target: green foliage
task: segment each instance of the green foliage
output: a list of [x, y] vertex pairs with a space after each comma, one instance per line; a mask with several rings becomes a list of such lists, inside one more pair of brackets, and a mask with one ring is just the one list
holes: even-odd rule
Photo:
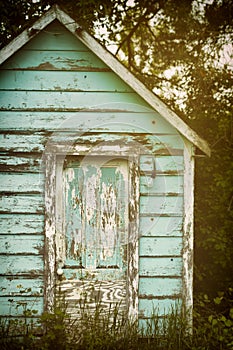
[[[141, 350], [157, 350], [210, 350], [214, 349], [225, 350], [233, 348], [233, 289], [229, 288], [224, 292], [220, 292], [214, 297], [210, 297], [206, 294], [201, 294], [195, 301], [193, 333], [191, 332], [185, 317], [186, 313], [178, 308], [172, 309], [169, 315], [161, 317], [155, 312], [147, 321], [146, 328], [139, 329], [136, 321], [129, 320], [126, 315], [120, 315], [118, 306], [107, 311], [102, 308], [98, 303], [91, 313], [83, 300], [78, 306], [81, 310], [77, 320], [67, 313], [66, 307], [63, 301], [57, 305], [52, 313], [45, 313], [38, 319], [28, 323], [27, 316], [22, 322], [17, 320], [2, 320], [0, 324], [0, 346], [2, 350], [86, 350], [95, 350], [99, 349], [106, 350]], [[30, 316], [35, 312], [28, 310], [28, 315]]]
[[195, 304], [196, 306], [194, 310], [194, 331], [193, 342], [196, 347], [195, 349], [233, 349], [233, 289], [229, 288], [224, 292], [218, 292], [217, 296], [210, 298], [207, 294], [203, 294], [196, 298]]

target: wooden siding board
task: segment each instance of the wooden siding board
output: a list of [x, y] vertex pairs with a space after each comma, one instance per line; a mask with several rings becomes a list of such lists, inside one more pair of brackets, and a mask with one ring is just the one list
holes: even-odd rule
[[38, 315], [42, 314], [43, 310], [43, 298], [41, 297], [29, 297], [18, 296], [14, 297], [0, 297], [1, 312], [1, 316], [6, 317], [11, 317], [9, 316], [18, 317], [24, 317], [25, 319], [25, 311], [34, 311], [34, 317], [38, 317]]
[[165, 236], [169, 238], [174, 236], [177, 237], [177, 236], [182, 237], [183, 233], [183, 215], [175, 217], [168, 216], [166, 217], [160, 216], [156, 217], [148, 215], [149, 216], [141, 216], [140, 219], [140, 233], [139, 231], [140, 236], [156, 237]]
[[184, 168], [184, 159], [182, 155], [177, 155], [179, 156], [173, 155], [161, 156], [159, 155], [154, 157], [151, 155], [142, 155], [140, 158], [140, 168], [142, 172], [149, 172], [153, 171], [154, 167], [153, 160], [154, 160], [156, 172], [165, 172], [169, 174], [173, 174], [173, 173], [177, 174], [182, 172]]
[[93, 91], [100, 92], [98, 91], [121, 92], [132, 92], [132, 89], [113, 73], [111, 72], [91, 72], [87, 70], [82, 72], [56, 71], [29, 71], [21, 70], [23, 71], [11, 70], [0, 70], [0, 79], [1, 83], [0, 86], [2, 90], [16, 90], [57, 91]]
[[[74, 129], [82, 133], [89, 130], [92, 132], [104, 132], [108, 130], [112, 132], [127, 133], [168, 134], [168, 135], [159, 135], [153, 142], [153, 146], [160, 141], [165, 147], [168, 147], [182, 149], [183, 147], [180, 136], [176, 136], [177, 131], [172, 127], [160, 116], [155, 112], [150, 112], [146, 111], [134, 113], [114, 112], [110, 110], [104, 113], [96, 111], [88, 112], [81, 111], [73, 112], [49, 112], [5, 111], [0, 111], [0, 115], [1, 131], [16, 131], [25, 130], [33, 132], [42, 131], [74, 131]], [[169, 138], [169, 133], [175, 137]], [[154, 135], [148, 136], [151, 139]]]
[[179, 298], [181, 296], [182, 286], [182, 278], [160, 277], [149, 277], [147, 278], [143, 276], [141, 276], [139, 282], [139, 298], [142, 299], [147, 299], [162, 298], [167, 299], [169, 296], [173, 298], [175, 297]]
[[179, 299], [173, 299], [169, 298], [163, 299], [158, 299], [154, 298], [152, 299], [140, 299], [139, 302], [139, 318], [148, 319], [152, 317], [153, 315], [158, 316], [164, 316], [172, 313], [172, 311], [179, 310], [180, 310], [181, 302]]
[[0, 134], [0, 151], [3, 152], [20, 152], [29, 153], [33, 152], [36, 153], [40, 153], [44, 151], [44, 145], [46, 142], [46, 138], [44, 134], [40, 133], [35, 133], [37, 134]]
[[43, 193], [44, 191], [44, 178], [42, 174], [38, 173], [4, 173], [0, 173], [0, 192], [6, 192], [11, 193], [9, 192], [18, 193]]
[[[117, 150], [117, 145], [122, 147], [124, 146], [130, 145], [136, 148], [140, 148], [143, 152], [151, 152], [150, 146], [147, 146], [147, 136], [134, 135], [108, 134], [96, 134], [94, 135], [84, 134], [80, 131], [69, 134], [60, 132], [49, 135], [42, 132], [36, 132], [31, 134], [9, 133], [0, 134], [0, 151], [4, 152], [19, 153], [42, 153], [46, 147], [65, 144], [67, 145], [67, 150], [73, 145], [77, 144], [77, 147], [83, 145], [87, 152], [92, 148], [97, 150], [98, 146], [105, 145], [113, 146], [116, 145], [115, 154]], [[157, 172], [171, 174], [182, 174], [182, 157], [178, 156], [167, 156], [167, 150], [164, 150], [164, 146], [161, 142], [165, 141], [165, 135], [160, 135], [157, 142], [153, 147], [153, 152], [164, 153], [164, 156], [158, 156], [156, 159]], [[33, 165], [36, 164], [36, 170], [42, 172], [43, 170], [43, 164], [40, 159], [40, 156], [33, 154], [31, 161], [22, 158], [18, 167], [22, 169], [24, 164], [33, 170]], [[175, 154], [177, 150], [172, 148], [173, 135], [167, 135], [166, 137], [167, 143], [170, 137], [170, 147], [169, 152], [174, 151]], [[151, 169], [150, 165], [140, 169], [146, 173], [151, 172]], [[6, 165], [7, 163], [7, 158], [2, 159]], [[149, 163], [153, 157], [148, 156]]]
[[142, 256], [153, 257], [158, 256], [162, 257], [163, 256], [169, 257], [180, 256], [182, 255], [182, 250], [183, 246], [182, 237], [142, 237], [140, 238], [139, 249], [139, 255]]
[[34, 214], [38, 213], [39, 214], [43, 214], [44, 210], [43, 197], [38, 195], [20, 194], [12, 194], [8, 195], [3, 195], [0, 199], [0, 212], [3, 213], [23, 213]]
[[177, 194], [178, 195], [182, 195], [183, 193], [183, 176], [168, 176], [158, 175], [153, 179], [151, 180], [151, 174], [146, 175], [148, 176], [141, 176], [140, 179], [140, 191], [141, 195], [151, 195], [156, 194], [173, 195]]
[[20, 234], [30, 234], [39, 235], [43, 234], [44, 228], [44, 216], [42, 215], [36, 215], [30, 214], [32, 215], [24, 214], [1, 214], [0, 217], [0, 234], [13, 234], [11, 235]]
[[20, 255], [22, 256], [16, 255], [8, 255], [10, 256], [1, 255], [0, 257], [1, 275], [7, 275], [12, 276], [12, 280], [15, 276], [31, 276], [31, 278], [35, 278], [37, 276], [42, 276], [43, 274], [43, 266], [44, 264], [42, 255], [35, 255], [37, 256], [31, 255], [32, 256], [26, 255], [28, 256]]
[[110, 70], [103, 61], [102, 61], [93, 53], [89, 51], [88, 52], [68, 51], [38, 51], [40, 50], [33, 51], [21, 50], [7, 60], [0, 68], [8, 70], [33, 70], [40, 71], [38, 70], [51, 71], [93, 71]]
[[25, 278], [13, 276], [12, 277], [6, 276], [0, 276], [0, 293], [1, 297], [4, 296], [20, 296], [24, 295], [29, 296], [43, 296], [43, 279], [42, 277], [38, 277], [34, 279], [32, 278]]
[[0, 235], [0, 254], [5, 255], [18, 255], [16, 254], [23, 255], [21, 254], [28, 255], [38, 255], [43, 254], [44, 244], [44, 237], [42, 236], [26, 235], [8, 235], [6, 236]]
[[[135, 93], [91, 92], [71, 92], [49, 91], [2, 91], [0, 100], [1, 110], [15, 110], [52, 111], [79, 111], [83, 109], [97, 109], [105, 111], [107, 109], [114, 109], [125, 112], [128, 111], [143, 112], [149, 106]], [[40, 104], [42, 100], [44, 104]]]
[[140, 277], [145, 276], [151, 277], [154, 276], [158, 277], [165, 276], [173, 276], [177, 277], [182, 276], [182, 257], [147, 257], [142, 257], [142, 255], [139, 259], [139, 269]]
[[0, 172], [7, 172], [11, 173], [16, 172], [34, 173], [35, 174], [43, 170], [41, 160], [41, 156], [39, 155], [29, 153], [29, 154], [25, 153], [21, 154], [20, 153], [16, 154], [11, 154], [3, 153], [1, 154], [0, 155]]
[[164, 196], [160, 195], [162, 196], [153, 196], [147, 197], [141, 196], [140, 199], [140, 213], [145, 215], [146, 214], [147, 216], [151, 214], [162, 215], [178, 215], [183, 213], [183, 199], [182, 197], [172, 196]]

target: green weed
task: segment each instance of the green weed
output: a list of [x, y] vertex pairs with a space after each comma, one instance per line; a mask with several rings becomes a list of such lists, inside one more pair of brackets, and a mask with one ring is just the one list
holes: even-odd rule
[[66, 303], [61, 299], [54, 308], [53, 313], [45, 313], [37, 319], [27, 320], [36, 312], [25, 309], [25, 318], [20, 321], [16, 319], [1, 320], [0, 327], [0, 349], [5, 350], [94, 350], [141, 350], [172, 350], [211, 350], [215, 349], [222, 350], [233, 349], [233, 291], [230, 287], [226, 292], [220, 293], [214, 298], [210, 298], [206, 295], [202, 295], [195, 301], [194, 316], [194, 324], [191, 333], [184, 314], [178, 308], [174, 308], [169, 315], [161, 317], [155, 310], [143, 328], [138, 326], [138, 321], [129, 319], [126, 315], [120, 313], [120, 306], [111, 307], [106, 311], [100, 303], [96, 303], [95, 310], [90, 310], [84, 298], [78, 305], [80, 311], [77, 318], [72, 317], [67, 311]]

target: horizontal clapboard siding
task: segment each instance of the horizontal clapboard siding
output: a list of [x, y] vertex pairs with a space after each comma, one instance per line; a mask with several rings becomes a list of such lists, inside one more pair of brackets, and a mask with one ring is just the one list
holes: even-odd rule
[[16, 214], [12, 215], [11, 213], [7, 214], [1, 214], [0, 226], [0, 230], [1, 234], [10, 234], [8, 235], [15, 234], [27, 234], [32, 235], [30, 234], [39, 235], [43, 235], [44, 231], [44, 216], [42, 215], [37, 215], [29, 214], [31, 215], [23, 214]]
[[0, 254], [3, 255], [39, 255], [37, 254], [43, 255], [44, 247], [44, 238], [43, 236], [25, 235], [27, 236], [21, 235], [11, 235], [10, 237], [5, 235], [5, 236], [1, 235], [0, 238]]
[[[168, 313], [171, 308], [176, 306], [181, 297], [181, 292], [183, 263], [182, 259], [183, 245], [182, 225], [183, 221], [183, 176], [184, 168], [182, 156], [166, 155], [158, 155], [154, 157], [150, 155], [142, 155], [140, 161], [140, 170], [141, 174], [140, 183], [140, 229], [139, 252], [139, 269], [140, 273], [139, 288], [139, 320], [141, 325], [155, 312], [161, 316]], [[154, 170], [156, 171], [155, 178], [151, 177]]]
[[67, 71], [65, 70], [72, 71], [94, 71], [109, 71], [109, 69], [96, 55], [89, 51], [84, 52], [80, 51], [67, 51], [49, 50], [43, 51], [35, 50], [37, 51], [31, 50], [29, 55], [27, 50], [21, 50], [17, 55], [11, 57], [8, 61], [4, 66], [4, 69], [17, 70], [34, 70], [38, 71], [42, 70], [47, 71]]
[[43, 296], [43, 278], [41, 277], [36, 280], [32, 279], [28, 279], [24, 277], [19, 277], [14, 279], [10, 279], [5, 276], [0, 276], [1, 294], [1, 295], [6, 297], [15, 296], [21, 296], [22, 294], [25, 296]]
[[25, 153], [21, 154], [20, 153], [16, 153], [12, 154], [9, 158], [9, 155], [5, 153], [0, 153], [0, 172], [4, 173], [5, 172], [9, 172], [13, 173], [14, 172], [18, 173], [22, 172], [29, 173], [35, 173], [39, 172], [43, 170], [42, 168], [41, 155], [29, 153], [29, 154]]
[[32, 255], [11, 255], [7, 256], [3, 255], [1, 257], [0, 255], [1, 270], [3, 275], [11, 276], [31, 276], [29, 277], [38, 276], [42, 276], [44, 263], [43, 262], [43, 256], [39, 255], [36, 256]]
[[[0, 273], [1, 291], [0, 295], [1, 315], [22, 317], [24, 308], [35, 310], [41, 313], [43, 309], [44, 275], [44, 170], [43, 154], [49, 144], [88, 145], [88, 150], [93, 150], [102, 143], [113, 145], [131, 145], [140, 150], [140, 210], [139, 245], [139, 318], [142, 323], [149, 317], [156, 307], [160, 314], [166, 313], [180, 300], [182, 292], [183, 176], [184, 169], [183, 160], [183, 141], [179, 133], [118, 77], [82, 43], [61, 26], [58, 22], [54, 22], [10, 58], [0, 68], [0, 194]], [[151, 175], [156, 166], [156, 176], [150, 186]]]
[[140, 219], [140, 236], [157, 237], [168, 237], [169, 240], [172, 236], [176, 237], [178, 236], [182, 237], [183, 231], [183, 217], [181, 216], [169, 216], [171, 217], [165, 216], [153, 216], [149, 214], [146, 216], [141, 216]]
[[99, 80], [99, 72], [92, 72], [88, 71], [84, 72], [56, 71], [43, 71], [9, 70], [0, 71], [1, 89], [4, 90], [20, 90], [43, 91], [74, 91], [81, 92], [79, 91], [100, 92], [104, 91], [115, 92], [115, 91], [122, 92], [131, 92], [131, 89], [119, 78], [117, 78], [115, 74], [111, 72], [101, 72], [102, 80]]
[[[167, 134], [171, 137], [172, 133], [176, 135], [175, 144], [176, 148], [182, 147], [183, 143], [181, 137], [177, 134], [176, 130], [169, 125], [165, 120], [160, 117], [158, 113], [152, 112], [145, 110], [142, 112], [133, 113], [125, 112], [116, 112], [107, 110], [104, 112], [92, 111], [64, 112], [66, 111], [56, 112], [52, 111], [48, 112], [18, 111], [0, 111], [1, 130], [14, 132], [15, 131], [24, 131], [26, 130], [31, 132], [46, 131], [73, 131], [75, 128], [81, 132], [85, 132], [89, 129], [93, 132], [109, 131], [114, 132], [146, 133]], [[164, 142], [164, 146], [166, 146], [166, 142]]]
[[[100, 133], [92, 134], [86, 133], [81, 134], [74, 132], [72, 134], [62, 133], [62, 132], [50, 134], [44, 132], [28, 133], [24, 134], [25, 133], [8, 133], [0, 134], [0, 150], [2, 153], [0, 156], [1, 164], [14, 166], [28, 164], [33, 170], [33, 165], [43, 166], [40, 162], [41, 154], [37, 155], [31, 153], [43, 153], [48, 145], [65, 144], [72, 146], [74, 144], [94, 146], [99, 146], [104, 140], [105, 144], [113, 145], [117, 143], [120, 145], [132, 145], [144, 152], [152, 152], [159, 155], [170, 156], [157, 158], [157, 173], [165, 172], [169, 175], [180, 173], [182, 174], [182, 156], [170, 157], [174, 154], [181, 154], [182, 152], [181, 144], [179, 144], [179, 137], [172, 135], [158, 135], [155, 140], [151, 135], [139, 134], [130, 135], [112, 134], [104, 134]], [[25, 159], [26, 155], [22, 154], [20, 159], [18, 154], [12, 154], [12, 159], [7, 162], [7, 158], [3, 158], [6, 151], [14, 153], [19, 153], [30, 152], [33, 157], [29, 160]], [[150, 168], [143, 169], [142, 176], [151, 172]], [[147, 158], [151, 161], [151, 157]], [[168, 147], [165, 147], [165, 142]]]
[[38, 173], [10, 173], [6, 172], [4, 173], [0, 173], [0, 192], [27, 193], [39, 193], [43, 192], [44, 188], [44, 179], [42, 174]]
[[16, 317], [18, 318], [23, 317], [25, 320], [25, 314], [29, 314], [30, 311], [30, 317], [38, 317], [43, 311], [43, 302], [41, 297], [30, 297], [14, 296], [14, 298], [8, 297], [2, 297], [0, 298], [1, 306], [1, 316], [8, 317]]
[[0, 212], [3, 213], [17, 213], [21, 214], [19, 213], [25, 214], [23, 213], [32, 214], [43, 214], [44, 212], [44, 207], [43, 198], [41, 195], [21, 194], [3, 194], [0, 200]]
[[[124, 93], [114, 92], [115, 93], [107, 92], [74, 92], [52, 91], [48, 91], [44, 92], [40, 91], [7, 91], [3, 90], [0, 97], [1, 110], [10, 110], [47, 111], [79, 111], [83, 109], [90, 110], [106, 110], [106, 108], [110, 110], [116, 110], [124, 112], [142, 112], [145, 110], [146, 104], [135, 92]], [[44, 104], [40, 104], [42, 100]]]

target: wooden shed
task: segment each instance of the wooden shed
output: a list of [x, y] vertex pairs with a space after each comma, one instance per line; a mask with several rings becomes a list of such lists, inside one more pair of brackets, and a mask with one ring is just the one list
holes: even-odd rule
[[58, 290], [65, 293], [69, 312], [76, 312], [76, 304], [85, 295], [91, 309], [98, 298], [105, 309], [116, 304], [131, 316], [137, 317], [142, 325], [150, 316], [154, 308], [162, 314], [167, 313], [178, 302], [192, 312], [194, 169], [195, 150], [210, 155], [209, 146], [156, 96], [139, 81], [91, 36], [63, 11], [58, 6], [54, 6], [34, 24], [0, 51], [0, 167], [0, 189], [1, 193], [0, 218], [0, 316], [21, 317], [25, 309], [38, 310], [39, 314], [46, 310], [52, 311]]

